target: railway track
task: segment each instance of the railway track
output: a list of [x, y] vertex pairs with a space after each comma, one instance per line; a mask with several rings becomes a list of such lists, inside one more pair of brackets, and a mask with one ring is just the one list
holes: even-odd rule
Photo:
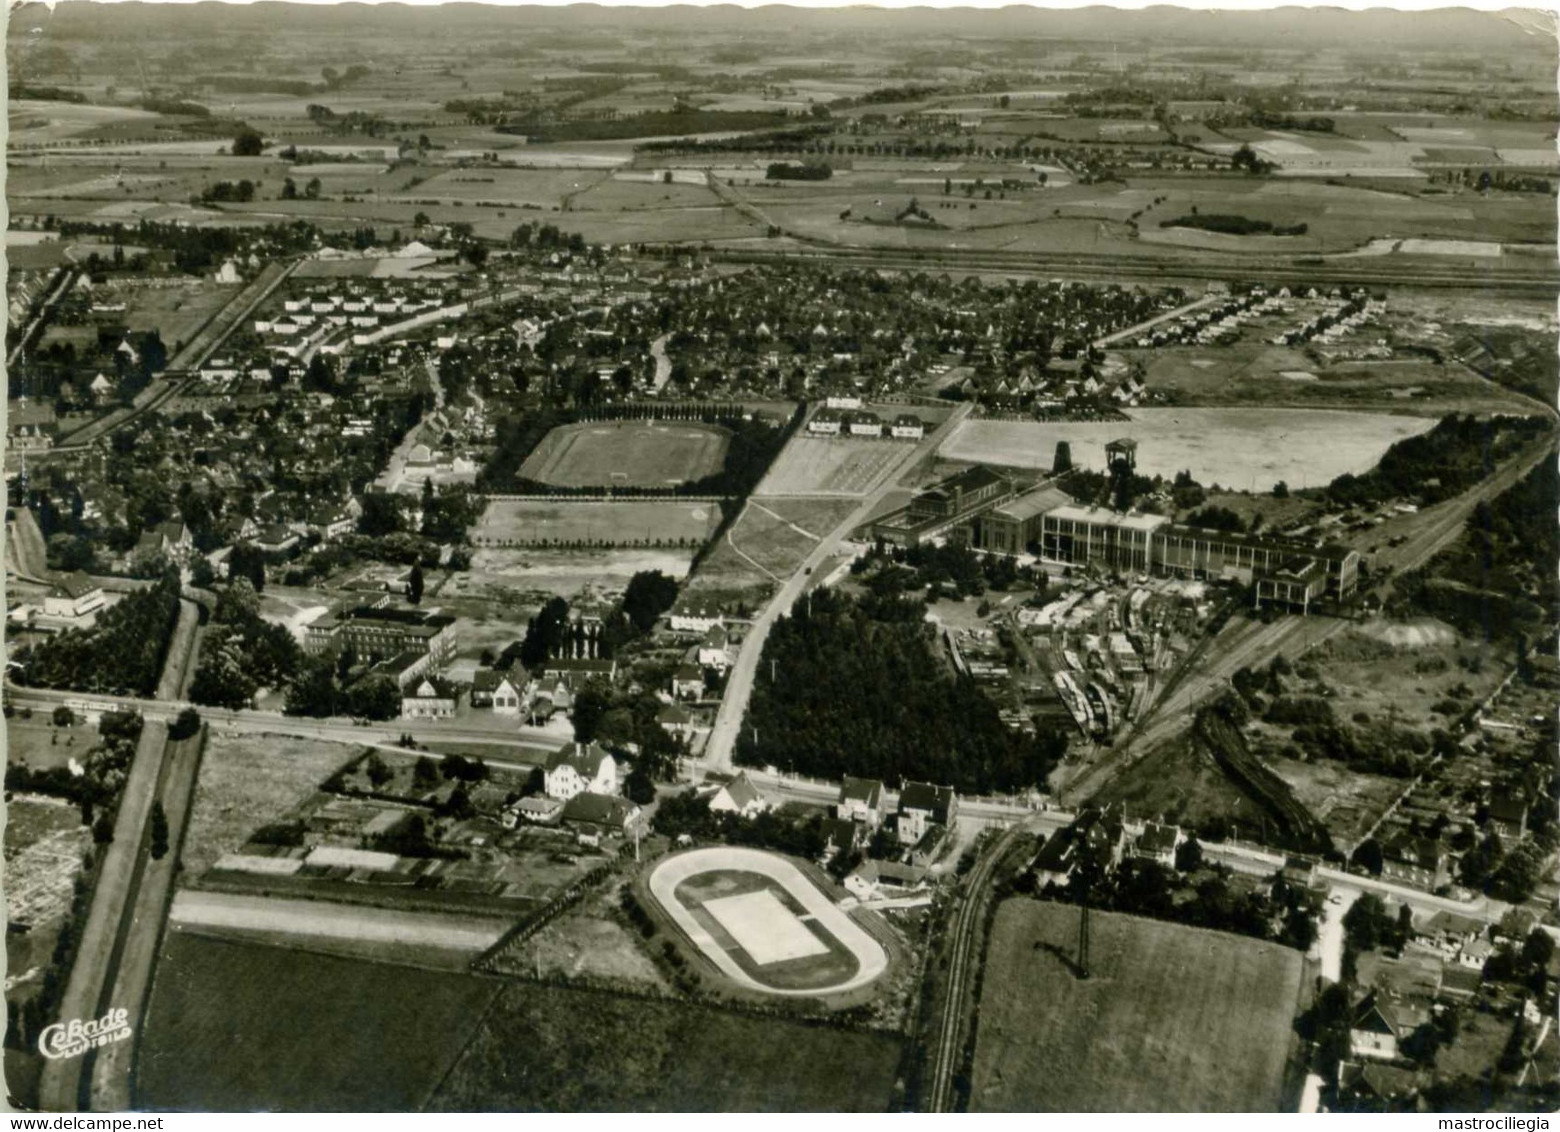
[[964, 1047], [965, 1020], [974, 1004], [965, 1001], [972, 994], [978, 931], [986, 906], [987, 889], [997, 866], [1023, 830], [1023, 825], [1014, 825], [1005, 831], [980, 858], [966, 881], [964, 897], [955, 921], [949, 972], [927, 1110], [933, 1112], [952, 1111], [954, 1074]]
[[1318, 259], [1314, 264], [1293, 258], [1242, 261], [1198, 260], [1193, 261], [1114, 254], [1076, 254], [1024, 253], [962, 249], [927, 249], [922, 252], [816, 244], [788, 249], [708, 249], [710, 259], [736, 263], [831, 262], [888, 270], [934, 271], [951, 269], [1054, 276], [1078, 280], [1144, 279], [1162, 283], [1183, 280], [1245, 282], [1256, 279], [1275, 284], [1316, 283], [1378, 287], [1493, 291], [1525, 297], [1552, 299], [1560, 285], [1560, 273], [1550, 269], [1482, 270], [1476, 268], [1374, 264], [1365, 260]]

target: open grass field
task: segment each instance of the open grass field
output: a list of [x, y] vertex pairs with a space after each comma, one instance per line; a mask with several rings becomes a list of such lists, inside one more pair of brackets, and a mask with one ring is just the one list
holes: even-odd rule
[[1206, 752], [1196, 749], [1189, 737], [1182, 736], [1148, 753], [1111, 778], [1102, 789], [1097, 800], [1101, 804], [1118, 801], [1134, 814], [1161, 815], [1165, 821], [1190, 828], [1215, 818], [1253, 829], [1260, 829], [1265, 812], [1229, 778]]
[[1293, 950], [1241, 937], [1108, 913], [1092, 916], [1090, 980], [1077, 980], [1068, 964], [1076, 948], [1078, 910], [1071, 906], [1011, 898], [998, 909], [987, 954], [972, 1081], [971, 1112], [1094, 1111], [1222, 1112], [1278, 1110], [1303, 957]]
[[756, 496], [819, 495], [859, 497], [867, 494], [901, 466], [915, 450], [914, 442], [883, 439], [855, 439], [797, 435], [790, 440], [755, 491]]
[[[686, 502], [673, 500], [559, 502], [540, 499], [501, 499], [490, 502], [472, 535], [476, 546], [536, 545], [552, 543], [630, 544], [687, 541], [691, 544], [702, 543], [720, 522], [719, 505], [707, 501]], [[474, 562], [479, 573], [484, 567]]]
[[18, 715], [5, 722], [6, 763], [21, 763], [36, 771], [65, 766], [73, 758], [81, 761], [98, 740], [97, 728], [78, 723], [72, 727], [54, 727], [47, 712], [35, 711], [30, 720], [24, 720]]
[[499, 988], [496, 983], [467, 975], [421, 970], [170, 931], [159, 955], [132, 1094], [136, 1108], [221, 1111], [405, 1111], [418, 1109], [434, 1089]]
[[1497, 688], [1515, 660], [1505, 649], [1491, 650], [1476, 640], [1462, 638], [1449, 625], [1426, 617], [1411, 622], [1378, 622], [1348, 629], [1305, 656], [1334, 693], [1334, 711], [1346, 719], [1361, 711], [1374, 720], [1386, 720], [1392, 712], [1404, 725], [1443, 726], [1446, 719], [1432, 712], [1433, 706], [1449, 698], [1470, 706]]
[[602, 992], [543, 986], [509, 985], [426, 1108], [437, 1111], [652, 1112], [668, 1111], [777, 1112], [885, 1111], [892, 1103], [902, 1046], [897, 1036], [808, 1026], [773, 1018], [761, 1019], [683, 1003], [636, 999]]
[[[1122, 356], [1144, 364], [1148, 386], [1166, 394], [1179, 406], [1377, 409], [1420, 415], [1453, 412], [1524, 411], [1529, 407], [1509, 392], [1455, 361], [1439, 365], [1423, 357], [1400, 356], [1389, 359], [1328, 360], [1302, 350], [1268, 343], [1249, 336], [1231, 346], [1125, 350]], [[1344, 348], [1370, 342], [1386, 328], [1368, 328]], [[1394, 327], [1389, 332], [1396, 342], [1414, 341]]]
[[1050, 468], [1057, 441], [1069, 441], [1075, 466], [1104, 469], [1104, 443], [1121, 436], [1138, 440], [1139, 473], [1170, 478], [1184, 469], [1203, 485], [1221, 484], [1238, 490], [1267, 491], [1281, 480], [1293, 487], [1322, 485], [1343, 474], [1369, 471], [1393, 442], [1427, 431], [1435, 423], [1433, 418], [1328, 410], [1232, 408], [1153, 408], [1132, 410], [1129, 422], [1021, 422], [974, 420], [963, 422], [938, 451], [942, 458], [1029, 468]]
[[278, 735], [229, 734], [214, 728], [209, 736], [197, 782], [181, 862], [186, 875], [197, 876], [224, 854], [236, 851], [257, 827], [283, 818], [290, 810], [312, 794], [316, 786], [361, 749], [352, 745]]
[[717, 426], [633, 421], [591, 422], [561, 426], [551, 431], [525, 460], [519, 473], [522, 478], [563, 487], [646, 486], [662, 487], [691, 481], [718, 471], [729, 442], [729, 432]]

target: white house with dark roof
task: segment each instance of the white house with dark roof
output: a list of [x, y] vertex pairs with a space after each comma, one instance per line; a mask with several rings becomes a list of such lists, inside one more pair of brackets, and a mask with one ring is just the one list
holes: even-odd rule
[[1154, 861], [1167, 867], [1173, 867], [1177, 849], [1184, 839], [1181, 831], [1177, 826], [1152, 822], [1148, 822], [1138, 836], [1134, 846], [1134, 855], [1140, 858]]
[[728, 781], [718, 785], [709, 798], [709, 809], [716, 813], [733, 813], [743, 817], [751, 817], [768, 809], [768, 801], [751, 780], [744, 770]]
[[957, 820], [957, 794], [952, 787], [920, 782], [906, 782], [899, 795], [896, 810], [896, 832], [900, 845], [916, 845], [935, 825], [950, 829]]
[[49, 616], [71, 619], [82, 618], [102, 607], [106, 601], [102, 587], [84, 572], [78, 570], [60, 576], [44, 598], [44, 613]]
[[836, 806], [836, 817], [863, 823], [874, 829], [881, 824], [884, 812], [884, 788], [881, 781], [846, 776], [843, 780]]
[[614, 795], [618, 792], [618, 777], [616, 760], [596, 742], [585, 744], [573, 742], [555, 752], [544, 766], [545, 792], [549, 797], [567, 801], [583, 793]]
[[491, 709], [495, 715], [516, 716], [521, 714], [527, 698], [526, 693], [529, 682], [518, 670], [505, 671], [494, 669], [480, 669], [474, 674], [470, 700], [472, 707], [485, 707]]
[[449, 719], [455, 716], [457, 694], [453, 685], [438, 677], [426, 676], [403, 694], [401, 704], [401, 718], [407, 720], [436, 719]]
[[729, 648], [729, 636], [722, 624], [710, 627], [698, 648], [697, 661], [700, 666], [723, 671], [732, 664]]

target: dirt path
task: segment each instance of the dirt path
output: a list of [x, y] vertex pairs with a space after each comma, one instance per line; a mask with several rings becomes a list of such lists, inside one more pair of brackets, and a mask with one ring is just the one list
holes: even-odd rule
[[174, 899], [170, 921], [182, 927], [210, 927], [307, 936], [432, 946], [479, 953], [496, 942], [507, 926], [506, 921], [340, 904], [311, 900], [293, 900], [191, 890], [183, 890]]

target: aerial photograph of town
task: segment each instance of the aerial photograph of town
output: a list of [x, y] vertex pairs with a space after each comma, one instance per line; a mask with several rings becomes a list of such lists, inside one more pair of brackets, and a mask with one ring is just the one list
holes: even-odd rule
[[15, 3], [7, 27], [4, 739], [5, 1089], [11, 1108], [52, 1113], [324, 1112], [1411, 1113], [1549, 1114], [1560, 1108], [1557, 719], [1560, 510], [1555, 16], [1538, 11], [841, 8], [159, 3]]

